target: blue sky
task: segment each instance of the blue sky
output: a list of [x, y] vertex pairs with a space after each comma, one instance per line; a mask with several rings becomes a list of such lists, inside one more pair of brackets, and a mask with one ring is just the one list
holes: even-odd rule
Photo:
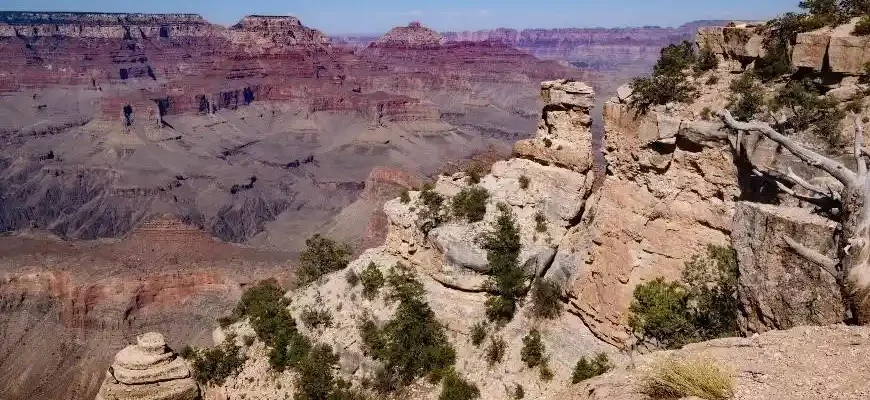
[[0, 0], [0, 10], [26, 10], [43, 11], [56, 10], [122, 12], [185, 12], [202, 14], [209, 21], [226, 25], [234, 23], [245, 14], [263, 14], [294, 15], [302, 19], [304, 24], [324, 31], [329, 34], [352, 33], [382, 33], [394, 25], [403, 25], [415, 19], [439, 31], [494, 28], [498, 27], [527, 28], [605, 27], [655, 25], [672, 26], [699, 19], [759, 19], [768, 18], [796, 8], [797, 0], [522, 0], [442, 0], [436, 1], [382, 0], [140, 0]]

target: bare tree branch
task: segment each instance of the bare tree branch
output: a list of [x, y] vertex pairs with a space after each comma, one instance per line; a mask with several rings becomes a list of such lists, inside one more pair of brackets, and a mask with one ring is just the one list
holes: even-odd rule
[[795, 240], [787, 235], [783, 235], [783, 238], [790, 248], [802, 257], [820, 266], [823, 270], [827, 272], [838, 281], [840, 280], [837, 272], [836, 267], [839, 262], [838, 260], [830, 258], [822, 254], [799, 243]]
[[866, 176], [867, 168], [866, 160], [862, 157], [862, 152], [864, 144], [863, 125], [860, 117], [856, 115], [855, 118], [856, 128], [854, 144], [854, 155], [857, 165], [857, 173], [860, 178]]
[[781, 145], [787, 150], [806, 163], [827, 172], [846, 186], [853, 186], [857, 184], [857, 174], [849, 169], [841, 163], [817, 153], [804, 147], [791, 139], [779, 133], [768, 124], [759, 122], [740, 122], [735, 119], [728, 110], [724, 109], [718, 113], [724, 122], [731, 128], [744, 131], [753, 131], [758, 132], [777, 143]]
[[[790, 183], [795, 184], [787, 176], [778, 171], [770, 171], [766, 173], [754, 168], [753, 174], [760, 177], [765, 178], [775, 183], [780, 190], [798, 199], [815, 205], [822, 208], [830, 208], [838, 200], [832, 195], [822, 192], [817, 192], [817, 195], [812, 196], [808, 195], [803, 195], [796, 192], [793, 188], [786, 185], [781, 181], [784, 180]], [[838, 193], [836, 197], [839, 197]]]
[[758, 176], [770, 176], [776, 181], [778, 186], [789, 194], [800, 197], [800, 196], [794, 193], [793, 189], [789, 188], [784, 188], [780, 181], [784, 181], [792, 184], [792, 185], [801, 187], [819, 195], [818, 199], [826, 198], [835, 201], [840, 201], [840, 193], [829, 188], [823, 188], [810, 183], [795, 173], [790, 167], [787, 173], [777, 170], [767, 169], [761, 170], [756, 168], [752, 171]]

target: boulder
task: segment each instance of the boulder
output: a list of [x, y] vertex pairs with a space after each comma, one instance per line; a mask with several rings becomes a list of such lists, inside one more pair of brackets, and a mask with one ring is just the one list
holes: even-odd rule
[[835, 235], [837, 224], [832, 221], [810, 213], [807, 209], [785, 207], [745, 202], [739, 202], [735, 213], [732, 236], [733, 246], [737, 252], [740, 271], [739, 284], [739, 298], [742, 310], [741, 329], [747, 333], [790, 328], [803, 325], [822, 325], [843, 322], [845, 315], [844, 304], [839, 287], [833, 277], [817, 265], [796, 254], [782, 238], [787, 235], [804, 245], [832, 257], [836, 256], [837, 245]]
[[828, 97], [839, 102], [843, 102], [852, 100], [856, 98], [861, 94], [862, 90], [858, 86], [852, 85], [846, 85], [831, 90], [826, 93]]
[[190, 367], [186, 360], [176, 356], [174, 352], [166, 346], [164, 337], [160, 333], [150, 332], [137, 336], [137, 344], [128, 346], [117, 353], [111, 367], [107, 370], [105, 379], [97, 395], [96, 400], [192, 400], [200, 399], [200, 389], [191, 376]]
[[821, 71], [825, 60], [825, 56], [831, 39], [830, 33], [825, 30], [818, 31], [799, 33], [792, 54], [792, 65], [795, 67], [810, 68], [816, 71]]
[[622, 84], [617, 90], [617, 96], [620, 102], [624, 102], [634, 93], [634, 89], [633, 88], [630, 84]]
[[870, 60], [870, 54], [866, 54], [865, 50], [870, 44], [870, 37], [852, 35], [857, 19], [853, 19], [850, 23], [836, 27], [831, 33], [830, 43], [828, 49], [828, 61], [832, 72], [856, 75], [863, 74], [864, 65]]

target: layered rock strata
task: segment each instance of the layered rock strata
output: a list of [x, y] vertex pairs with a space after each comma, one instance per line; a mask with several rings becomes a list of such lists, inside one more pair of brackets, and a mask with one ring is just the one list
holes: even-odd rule
[[[791, 63], [793, 67], [818, 72], [824, 71], [847, 75], [866, 75], [864, 67], [870, 58], [864, 51], [870, 44], [870, 38], [852, 35], [859, 18], [855, 18], [845, 24], [797, 34], [795, 45], [791, 49]], [[710, 48], [714, 53], [719, 54], [722, 60], [731, 61], [730, 68], [738, 70], [765, 55], [767, 51], [764, 45], [765, 28], [759, 25], [742, 24], [734, 26], [701, 28], [697, 36], [698, 45]]]
[[112, 365], [108, 370], [104, 382], [95, 400], [195, 400], [200, 398], [199, 387], [192, 377], [189, 364], [167, 347], [163, 336], [158, 333], [150, 332], [137, 336], [137, 343], [126, 347], [117, 354]]

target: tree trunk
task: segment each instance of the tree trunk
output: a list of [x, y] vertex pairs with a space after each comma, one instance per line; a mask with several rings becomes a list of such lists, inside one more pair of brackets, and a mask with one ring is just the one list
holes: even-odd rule
[[870, 244], [870, 205], [868, 201], [870, 197], [870, 177], [860, 175], [854, 185], [849, 185], [844, 188], [842, 195], [842, 227], [840, 248], [841, 274], [845, 278], [841, 284], [844, 290], [844, 296], [856, 322], [862, 324], [870, 323]]

